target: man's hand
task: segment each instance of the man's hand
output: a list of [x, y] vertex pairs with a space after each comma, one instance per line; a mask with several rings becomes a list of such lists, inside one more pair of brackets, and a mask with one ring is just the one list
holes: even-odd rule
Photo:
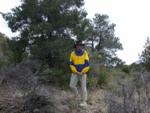
[[82, 73], [80, 72], [75, 73], [78, 75], [82, 75]]
[[82, 76], [83, 75], [87, 73], [81, 72]]

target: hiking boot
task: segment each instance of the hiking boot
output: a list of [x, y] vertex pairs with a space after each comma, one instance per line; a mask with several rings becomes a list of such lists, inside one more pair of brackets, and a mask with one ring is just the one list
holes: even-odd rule
[[83, 107], [87, 107], [87, 102], [83, 101], [84, 102], [80, 103], [80, 106]]

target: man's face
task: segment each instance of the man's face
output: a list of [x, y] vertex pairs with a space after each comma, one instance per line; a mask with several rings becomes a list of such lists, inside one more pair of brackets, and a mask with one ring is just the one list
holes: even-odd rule
[[76, 49], [78, 50], [82, 49], [82, 46], [80, 45], [76, 45]]

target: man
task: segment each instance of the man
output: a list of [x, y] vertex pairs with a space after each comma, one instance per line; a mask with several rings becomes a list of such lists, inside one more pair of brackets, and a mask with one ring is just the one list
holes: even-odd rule
[[70, 66], [72, 73], [70, 81], [70, 86], [73, 91], [73, 92], [76, 98], [77, 96], [78, 98], [78, 91], [76, 86], [79, 78], [80, 80], [82, 92], [82, 103], [81, 101], [80, 106], [87, 106], [87, 102], [86, 104], [87, 98], [87, 89], [86, 85], [87, 73], [89, 70], [89, 60], [88, 53], [87, 53], [85, 49], [84, 51], [84, 45], [81, 41], [77, 41], [74, 46], [75, 49], [72, 52], [70, 56]]

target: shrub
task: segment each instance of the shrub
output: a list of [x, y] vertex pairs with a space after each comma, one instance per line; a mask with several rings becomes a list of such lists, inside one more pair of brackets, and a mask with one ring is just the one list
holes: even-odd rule
[[13, 53], [9, 46], [9, 41], [8, 36], [7, 38], [4, 34], [0, 33], [0, 68], [7, 66], [12, 62], [13, 57]]
[[114, 68], [110, 70], [107, 84], [106, 88], [107, 88], [113, 92], [117, 92], [115, 93], [119, 94], [121, 93], [117, 91], [120, 90], [121, 83], [122, 84], [125, 82], [130, 80], [132, 78], [129, 76], [130, 75], [126, 73], [121, 70], [122, 69], [116, 68]]
[[106, 85], [107, 84], [107, 80], [109, 75], [109, 69], [108, 69], [105, 67], [99, 64], [91, 64], [90, 66], [91, 68], [88, 79], [88, 86], [90, 87], [94, 87], [101, 86], [101, 87]]

